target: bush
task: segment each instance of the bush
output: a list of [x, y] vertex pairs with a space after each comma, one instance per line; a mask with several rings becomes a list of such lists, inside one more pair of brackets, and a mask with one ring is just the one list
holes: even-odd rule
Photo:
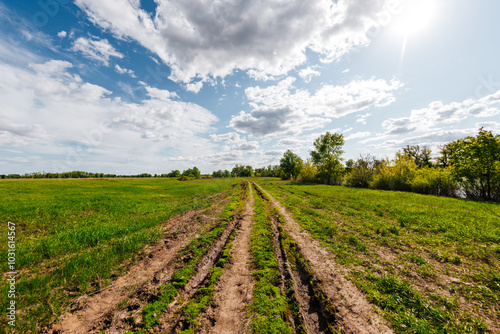
[[376, 189], [403, 191], [412, 191], [411, 183], [416, 174], [417, 166], [412, 159], [398, 152], [395, 159], [392, 161], [394, 165], [390, 166], [385, 162], [383, 163], [377, 168], [372, 182], [370, 182], [370, 187]]
[[297, 179], [298, 180], [302, 182], [318, 182], [317, 173], [318, 173], [316, 168], [312, 162], [308, 160], [309, 161], [304, 162], [298, 176]]
[[362, 159], [358, 159], [354, 165], [351, 170], [347, 175], [344, 180], [344, 186], [363, 188], [368, 188], [370, 183], [373, 179], [374, 170], [373, 169], [373, 164], [370, 163], [370, 161]]
[[442, 196], [456, 197], [459, 188], [456, 182], [453, 180], [450, 168], [435, 169], [433, 168], [423, 168], [416, 171], [414, 179], [411, 182], [411, 188], [413, 192], [424, 194], [428, 194]]

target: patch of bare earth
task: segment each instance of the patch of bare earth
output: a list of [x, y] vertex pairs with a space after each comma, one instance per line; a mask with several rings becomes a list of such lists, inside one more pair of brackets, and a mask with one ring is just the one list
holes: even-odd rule
[[198, 332], [203, 333], [243, 333], [247, 331], [248, 321], [248, 316], [245, 307], [252, 299], [253, 293], [254, 281], [252, 277], [252, 269], [250, 247], [250, 238], [254, 208], [254, 201], [252, 188], [250, 188], [250, 197], [246, 202], [240, 223], [240, 227], [237, 232], [230, 251], [231, 266], [224, 272], [216, 286], [216, 291], [213, 304], [206, 312], [203, 328]]
[[[393, 332], [381, 317], [376, 313], [373, 305], [369, 303], [365, 297], [354, 284], [345, 278], [338, 266], [332, 258], [332, 254], [325, 249], [306, 231], [301, 230], [299, 225], [280, 203], [258, 185], [258, 189], [264, 193], [271, 201], [273, 205], [277, 208], [286, 221], [283, 227], [285, 232], [296, 242], [300, 251], [310, 266], [311, 274], [315, 277], [318, 282], [319, 288], [323, 291], [327, 298], [327, 303], [333, 306], [336, 311], [335, 318], [335, 327], [345, 333], [365, 333], [369, 334], [378, 333], [391, 333]], [[320, 322], [314, 322], [314, 319], [309, 319], [310, 326], [318, 326]], [[315, 332], [314, 327], [307, 332]], [[302, 298], [310, 294], [303, 293]], [[301, 281], [297, 277], [294, 281]], [[301, 303], [307, 303], [306, 300]]]
[[218, 240], [203, 257], [198, 266], [195, 274], [186, 285], [184, 289], [174, 300], [168, 307], [166, 311], [162, 314], [160, 319], [161, 327], [161, 332], [177, 332], [183, 329], [182, 316], [178, 311], [189, 302], [189, 300], [203, 284], [211, 270], [220, 257], [221, 252], [227, 243], [229, 238], [241, 221], [241, 217], [235, 217], [228, 225]]
[[[46, 328], [43, 332], [48, 333], [98, 333], [105, 328], [107, 333], [123, 333], [122, 323], [128, 321], [129, 312], [139, 313], [144, 303], [151, 297], [150, 291], [156, 291], [159, 286], [169, 280], [173, 272], [172, 263], [175, 259], [177, 252], [187, 245], [190, 241], [211, 226], [217, 223], [217, 219], [211, 218], [221, 211], [220, 203], [229, 201], [228, 197], [221, 194], [212, 196], [217, 203], [217, 207], [196, 211], [192, 210], [185, 212], [170, 219], [163, 228], [165, 236], [151, 248], [145, 250], [146, 256], [130, 268], [126, 274], [118, 278], [109, 286], [92, 294], [79, 297], [72, 302], [70, 311], [60, 317], [59, 323], [55, 324], [50, 328]], [[120, 310], [121, 303], [127, 305], [127, 309]]]

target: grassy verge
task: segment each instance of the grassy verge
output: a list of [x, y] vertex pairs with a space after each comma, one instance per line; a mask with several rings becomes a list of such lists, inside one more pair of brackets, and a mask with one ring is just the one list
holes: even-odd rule
[[406, 193], [379, 191], [317, 185], [299, 184], [267, 179], [255, 180], [288, 208], [302, 227], [307, 230], [335, 255], [336, 262], [344, 268], [347, 275], [366, 295], [370, 301], [379, 306], [396, 331], [402, 333], [487, 333], [487, 327], [498, 329], [500, 320], [500, 207], [496, 204]]
[[[108, 285], [113, 277], [120, 275], [137, 259], [145, 246], [160, 239], [163, 234], [162, 227], [167, 220], [175, 215], [190, 209], [206, 207], [210, 205], [209, 195], [228, 190], [237, 180], [209, 180], [184, 182], [162, 179], [139, 179], [115, 180], [99, 179], [95, 180], [46, 180], [6, 181], [0, 182], [0, 221], [16, 223], [16, 244], [17, 252], [16, 265], [19, 272], [16, 283], [18, 318], [15, 330], [24, 333], [37, 332], [57, 318], [73, 297], [95, 291]], [[6, 333], [9, 329], [3, 316], [0, 326]], [[7, 228], [0, 231], [3, 240], [7, 240]], [[0, 251], [5, 254], [7, 242], [0, 244]], [[0, 289], [5, 292], [8, 286], [2, 280]], [[6, 307], [7, 296], [2, 294], [2, 305]], [[2, 272], [7, 272], [6, 262], [1, 262]]]
[[251, 318], [250, 328], [252, 333], [293, 333], [292, 329], [286, 320], [291, 311], [286, 296], [280, 291], [280, 274], [277, 260], [274, 251], [274, 245], [272, 228], [271, 223], [268, 218], [268, 210], [263, 200], [255, 193], [255, 213], [253, 217], [254, 222], [251, 234], [251, 250], [254, 264], [256, 268], [254, 275], [256, 282], [254, 288], [254, 294], [249, 307]]

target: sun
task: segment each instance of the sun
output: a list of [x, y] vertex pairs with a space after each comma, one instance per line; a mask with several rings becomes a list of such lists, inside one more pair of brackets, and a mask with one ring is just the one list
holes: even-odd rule
[[394, 28], [396, 32], [405, 36], [412, 35], [422, 31], [429, 26], [436, 12], [436, 5], [434, 0], [413, 0], [407, 2], [403, 9], [402, 13], [395, 19]]

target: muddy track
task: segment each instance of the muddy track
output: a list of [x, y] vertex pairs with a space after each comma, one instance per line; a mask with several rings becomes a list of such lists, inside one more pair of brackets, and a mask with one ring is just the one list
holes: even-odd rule
[[[206, 285], [206, 280], [211, 270], [219, 259], [222, 251], [226, 245], [230, 236], [234, 233], [236, 228], [240, 226], [245, 219], [245, 212], [250, 209], [248, 203], [247, 199], [244, 212], [236, 216], [228, 225], [218, 240], [210, 249], [200, 262], [197, 268], [196, 273], [186, 285], [184, 289], [174, 300], [169, 306], [167, 310], [162, 315], [160, 321], [161, 325], [160, 332], [177, 332], [183, 329], [183, 316], [180, 310], [188, 303], [190, 298], [196, 293], [198, 289]], [[241, 184], [242, 188], [241, 198], [246, 200], [246, 190], [248, 186], [247, 182]]]
[[[374, 308], [351, 282], [346, 279], [328, 251], [319, 245], [308, 232], [301, 230], [299, 225], [280, 203], [258, 185], [253, 184], [261, 197], [269, 202], [279, 210], [280, 215], [285, 220], [283, 225], [278, 224], [278, 218], [274, 219], [278, 237], [284, 264], [289, 270], [290, 277], [289, 281], [293, 286], [294, 295], [292, 299], [299, 307], [299, 314], [294, 320], [295, 332], [300, 334], [303, 327], [307, 333], [331, 333], [340, 331], [344, 333], [392, 333], [392, 331], [381, 317], [375, 312]], [[283, 244], [287, 244], [288, 252], [283, 249]], [[293, 261], [288, 260], [292, 257]]]
[[[72, 302], [70, 311], [61, 317], [60, 322], [45, 330], [44, 333], [99, 333], [102, 329], [106, 329], [108, 333], [121, 332], [119, 324], [127, 320], [127, 314], [131, 311], [139, 312], [141, 305], [155, 297], [149, 292], [156, 291], [159, 286], [169, 280], [172, 274], [172, 265], [178, 252], [200, 233], [204, 233], [203, 223], [210, 222], [216, 227], [220, 222], [216, 219], [209, 217], [214, 215], [222, 209], [218, 207], [195, 211], [191, 210], [178, 215], [170, 219], [163, 227], [165, 236], [151, 248], [146, 251], [147, 255], [131, 267], [126, 274], [118, 278], [108, 287], [93, 294], [81, 296]], [[212, 197], [220, 202], [227, 203], [229, 199], [219, 194]], [[119, 311], [119, 305], [125, 302], [128, 308], [123, 311]], [[204, 213], [212, 211], [209, 216]]]
[[253, 293], [254, 281], [252, 277], [252, 270], [250, 248], [250, 234], [252, 226], [252, 219], [254, 212], [254, 203], [252, 186], [250, 192], [249, 197], [246, 201], [244, 211], [242, 215], [241, 224], [237, 232], [230, 251], [231, 265], [223, 274], [217, 284], [213, 305], [206, 311], [203, 327], [197, 332], [202, 333], [243, 333], [247, 331], [248, 321], [247, 323], [248, 316], [245, 307], [252, 299]]

